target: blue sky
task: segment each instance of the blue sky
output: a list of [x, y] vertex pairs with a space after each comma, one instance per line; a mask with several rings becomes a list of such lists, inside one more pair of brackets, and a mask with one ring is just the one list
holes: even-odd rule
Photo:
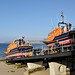
[[58, 21], [62, 20], [61, 19], [61, 10], [63, 10], [65, 18], [65, 20], [68, 24], [68, 22], [72, 23], [73, 26], [75, 26], [75, 0], [0, 0], [0, 42], [11, 41], [15, 40], [16, 39], [22, 37], [20, 36], [25, 36], [25, 40], [42, 40], [47, 38], [49, 32], [55, 28], [57, 27]]

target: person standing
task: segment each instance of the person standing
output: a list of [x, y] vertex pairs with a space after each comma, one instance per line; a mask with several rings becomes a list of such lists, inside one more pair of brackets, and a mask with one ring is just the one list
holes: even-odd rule
[[27, 40], [27, 43], [29, 47], [30, 45], [29, 40]]
[[69, 30], [68, 25], [69, 24], [66, 24], [67, 32]]
[[64, 34], [64, 26], [62, 26], [61, 31], [62, 29], [62, 34]]
[[71, 28], [72, 24], [70, 22], [69, 25], [69, 31]]
[[19, 39], [19, 46], [21, 46], [22, 42], [21, 44], [21, 39]]
[[22, 42], [24, 46], [25, 45], [25, 41], [23, 36], [22, 38]]

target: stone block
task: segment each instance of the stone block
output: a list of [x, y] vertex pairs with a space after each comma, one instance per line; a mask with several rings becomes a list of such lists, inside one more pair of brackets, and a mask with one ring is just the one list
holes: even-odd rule
[[28, 69], [34, 69], [42, 66], [43, 61], [39, 61], [41, 62], [29, 63], [27, 63]]
[[50, 71], [50, 75], [66, 75], [66, 66], [55, 62], [51, 62], [49, 63]]

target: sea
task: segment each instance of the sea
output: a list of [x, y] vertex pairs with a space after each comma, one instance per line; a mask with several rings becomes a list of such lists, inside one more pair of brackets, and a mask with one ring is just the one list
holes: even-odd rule
[[[9, 44], [11, 43], [0, 43], [0, 59], [2, 59], [6, 58], [5, 54], [4, 53], [7, 49]], [[46, 45], [43, 43], [33, 43], [29, 45], [33, 46], [33, 49], [39, 49], [46, 48]]]

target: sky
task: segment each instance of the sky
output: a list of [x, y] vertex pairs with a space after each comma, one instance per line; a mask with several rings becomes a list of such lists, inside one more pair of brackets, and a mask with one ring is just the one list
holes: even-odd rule
[[65, 17], [65, 22], [69, 23], [69, 22], [73, 25], [71, 26], [75, 26], [75, 0], [0, 0], [0, 42], [13, 41], [18, 38], [21, 38], [23, 35], [25, 38], [25, 40], [43, 40], [47, 38], [49, 32], [56, 28], [57, 28], [58, 22], [61, 21], [61, 11], [62, 9]]

